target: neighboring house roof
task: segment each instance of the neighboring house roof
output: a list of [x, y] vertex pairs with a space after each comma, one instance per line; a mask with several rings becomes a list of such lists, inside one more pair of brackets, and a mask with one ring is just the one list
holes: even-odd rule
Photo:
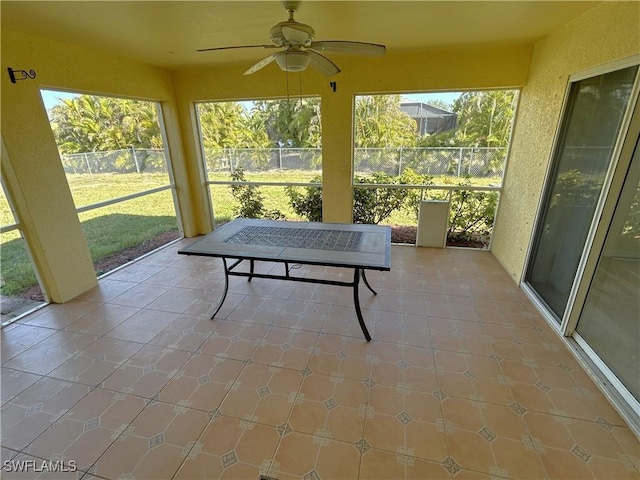
[[402, 102], [400, 106], [401, 111], [407, 114], [416, 121], [417, 127], [420, 135], [439, 133], [450, 130], [455, 129], [457, 125], [457, 114], [422, 102]]
[[421, 102], [402, 102], [400, 106], [401, 110], [409, 115], [413, 118], [421, 118], [437, 116], [445, 116], [456, 115], [455, 113], [447, 111], [443, 109]]

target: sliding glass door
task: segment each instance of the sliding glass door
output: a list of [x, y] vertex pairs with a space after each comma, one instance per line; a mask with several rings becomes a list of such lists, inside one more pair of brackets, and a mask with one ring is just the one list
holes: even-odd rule
[[548, 308], [550, 313], [560, 325], [567, 306], [578, 268], [609, 168], [614, 158], [614, 152], [629, 103], [638, 67], [638, 65], [572, 82], [548, 181], [526, 273], [525, 281], [534, 293]]
[[636, 141], [636, 146], [604, 245], [576, 329], [577, 333], [607, 366], [636, 400], [640, 401], [640, 189], [640, 147]]

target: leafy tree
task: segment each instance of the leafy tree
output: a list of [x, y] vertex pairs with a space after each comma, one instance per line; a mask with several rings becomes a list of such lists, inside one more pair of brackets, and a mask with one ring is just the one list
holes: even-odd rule
[[296, 148], [321, 148], [321, 124], [320, 97], [307, 98], [255, 101], [250, 117], [265, 129], [268, 137], [273, 146]]
[[440, 99], [436, 99], [432, 100], [429, 100], [428, 103], [431, 106], [447, 111], [451, 111], [452, 106], [448, 103], [447, 102]]
[[251, 128], [248, 116], [241, 104], [234, 102], [209, 102], [198, 104], [198, 109], [202, 139], [203, 144], [205, 151], [227, 148], [247, 148], [252, 146], [252, 140], [264, 140], [256, 137], [255, 133]]
[[508, 145], [517, 94], [515, 90], [496, 90], [492, 91], [470, 92], [464, 93], [454, 102], [453, 109], [458, 115], [458, 129], [456, 133], [456, 141], [459, 146], [504, 147]]
[[162, 140], [155, 103], [89, 95], [82, 95], [75, 98], [62, 100], [61, 104], [53, 107], [51, 111], [51, 123], [53, 132], [60, 150], [64, 154], [124, 149], [132, 146], [136, 148], [162, 148]]
[[449, 109], [458, 115], [457, 123], [458, 129], [431, 135], [425, 135], [418, 140], [417, 145], [421, 147], [506, 147], [508, 144], [517, 96], [517, 92], [513, 90], [495, 90], [491, 91], [464, 92], [453, 104]]
[[408, 115], [400, 109], [401, 95], [377, 95], [373, 96], [361, 96], [357, 98], [355, 108], [355, 148], [370, 148], [409, 147], [415, 145], [416, 137], [416, 128], [415, 121]]

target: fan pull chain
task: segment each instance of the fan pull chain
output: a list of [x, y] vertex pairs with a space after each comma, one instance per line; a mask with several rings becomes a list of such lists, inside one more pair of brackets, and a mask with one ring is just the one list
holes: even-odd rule
[[299, 107], [302, 108], [303, 104], [302, 99], [302, 72], [300, 72], [299, 75], [299, 99], [300, 99], [299, 103]]
[[[287, 103], [287, 105], [290, 101], [289, 84], [289, 74], [288, 67], [286, 71], [285, 70], [286, 84]], [[285, 54], [285, 63], [287, 60], [287, 58]]]

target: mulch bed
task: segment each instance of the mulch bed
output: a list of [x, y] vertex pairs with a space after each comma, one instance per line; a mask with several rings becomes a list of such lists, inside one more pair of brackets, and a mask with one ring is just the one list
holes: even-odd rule
[[[413, 226], [408, 226], [392, 225], [391, 242], [399, 244], [415, 244], [417, 235], [417, 227]], [[480, 249], [486, 248], [486, 242], [480, 239], [447, 239], [447, 246], [456, 247], [460, 247]]]

